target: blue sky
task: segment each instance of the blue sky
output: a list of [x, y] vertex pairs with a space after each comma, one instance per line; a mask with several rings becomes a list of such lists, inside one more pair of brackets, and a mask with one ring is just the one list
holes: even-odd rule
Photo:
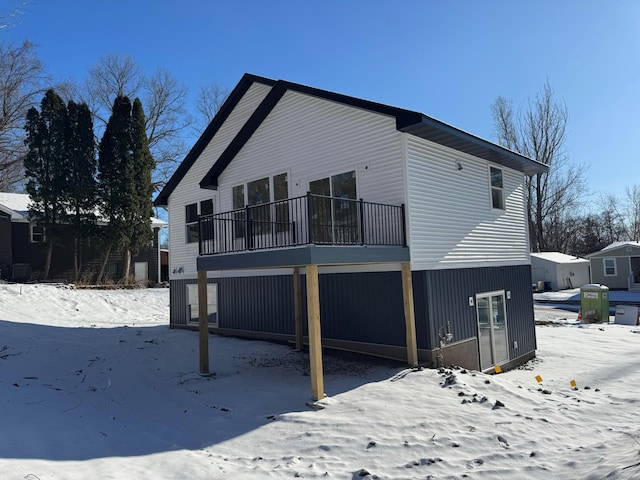
[[[520, 0], [450, 1], [306, 0], [288, 1], [188, 0], [29, 0], [17, 25], [0, 31], [0, 42], [29, 40], [37, 44], [39, 56], [55, 79], [82, 79], [104, 54], [129, 55], [149, 74], [159, 67], [167, 68], [194, 93], [200, 84], [217, 82], [232, 88], [245, 72], [299, 83], [422, 112], [488, 140], [495, 140], [490, 107], [499, 94], [513, 100], [516, 106], [524, 104], [550, 81], [558, 98], [566, 103], [570, 116], [566, 153], [573, 162], [586, 164], [591, 201], [601, 192], [622, 195], [625, 187], [640, 183], [640, 163], [636, 146], [640, 128], [640, 2], [635, 0]], [[0, 14], [19, 2], [3, 0]]]

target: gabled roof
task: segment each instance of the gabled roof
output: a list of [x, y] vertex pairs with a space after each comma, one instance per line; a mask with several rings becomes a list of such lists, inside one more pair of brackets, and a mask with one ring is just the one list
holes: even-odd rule
[[[11, 215], [11, 220], [14, 222], [29, 222], [29, 215], [28, 206], [31, 201], [29, 194], [0, 192], [0, 210]], [[155, 217], [150, 217], [151, 219], [152, 228], [160, 228], [169, 224], [165, 221]]]
[[613, 253], [613, 251], [628, 247], [631, 248], [640, 248], [640, 242], [630, 241], [617, 241], [619, 242], [614, 242], [601, 250], [590, 254], [585, 257], [590, 258], [599, 255], [607, 253]]
[[218, 178], [273, 109], [288, 90], [294, 91], [389, 116], [395, 117], [398, 130], [522, 172], [528, 175], [546, 172], [549, 168], [541, 163], [418, 112], [408, 110], [281, 80], [276, 81], [246, 74], [192, 149], [153, 203], [157, 206], [167, 205], [168, 197], [213, 137], [224, 121], [254, 81], [273, 86], [270, 91], [214, 164], [199, 184], [201, 188], [217, 188]]
[[547, 261], [560, 264], [573, 263], [590, 263], [587, 259], [577, 257], [565, 254], [558, 252], [539, 252], [535, 253], [530, 253], [531, 257], [536, 258]]
[[203, 151], [237, 105], [253, 83], [261, 83], [270, 86], [274, 85], [275, 81], [270, 79], [249, 74], [244, 74], [240, 81], [232, 91], [217, 113], [181, 163], [171, 177], [154, 201], [154, 206], [166, 206], [170, 195]]

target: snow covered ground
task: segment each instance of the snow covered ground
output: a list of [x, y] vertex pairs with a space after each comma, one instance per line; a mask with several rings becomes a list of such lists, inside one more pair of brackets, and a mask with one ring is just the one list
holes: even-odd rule
[[76, 290], [54, 285], [0, 285], [0, 478], [35, 480], [72, 479], [180, 479], [361, 478], [422, 479], [426, 478], [517, 479], [631, 479], [640, 477], [640, 327], [575, 323], [575, 313], [544, 306], [536, 307], [536, 319], [552, 321], [551, 326], [539, 326], [537, 359], [520, 369], [492, 376], [464, 370], [410, 370], [397, 363], [326, 351], [324, 361], [326, 398], [322, 410], [311, 410], [304, 406], [310, 395], [307, 356], [284, 345], [210, 336], [211, 378], [198, 376], [197, 332], [168, 329], [169, 290], [107, 291]]
[[[536, 293], [533, 294], [534, 300], [540, 300], [548, 302], [562, 302], [567, 301], [580, 302], [580, 288]], [[627, 291], [614, 290], [610, 290], [608, 294], [610, 302], [620, 303], [639, 304], [640, 306], [640, 293]]]

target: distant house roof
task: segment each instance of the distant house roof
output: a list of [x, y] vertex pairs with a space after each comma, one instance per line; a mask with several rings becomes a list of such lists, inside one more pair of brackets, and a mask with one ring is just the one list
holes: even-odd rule
[[28, 205], [30, 201], [29, 195], [25, 194], [0, 192], [0, 209], [11, 216], [11, 220], [15, 222], [28, 222]]
[[628, 247], [633, 248], [640, 248], [640, 242], [630, 241], [618, 241], [620, 242], [615, 242], [607, 246], [601, 250], [587, 255], [587, 259], [593, 256], [597, 256], [602, 254], [612, 252], [619, 249]]
[[555, 263], [561, 264], [574, 263], [574, 264], [581, 263], [586, 263], [590, 262], [586, 259], [573, 256], [565, 254], [558, 252], [539, 252], [537, 253], [530, 253], [531, 257], [537, 258]]
[[217, 188], [218, 177], [225, 169], [277, 104], [286, 92], [290, 90], [390, 116], [395, 117], [397, 130], [411, 134], [528, 174], [543, 173], [549, 169], [546, 165], [493, 143], [468, 133], [421, 113], [327, 91], [281, 80], [274, 80], [249, 74], [245, 74], [234, 89], [225, 103], [155, 200], [155, 206], [167, 206], [169, 196], [205, 148], [244, 94], [255, 81], [273, 87], [214, 164], [200, 183], [201, 188]]
[[[15, 222], [29, 222], [29, 215], [28, 206], [30, 202], [29, 194], [0, 192], [0, 210], [11, 215], [11, 220]], [[159, 228], [167, 225], [167, 222], [156, 217], [151, 217], [152, 228]]]

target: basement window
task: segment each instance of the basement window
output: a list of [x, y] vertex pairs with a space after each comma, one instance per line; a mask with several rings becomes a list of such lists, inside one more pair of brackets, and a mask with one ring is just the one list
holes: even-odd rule
[[[218, 327], [218, 318], [217, 305], [218, 301], [217, 288], [217, 283], [207, 283], [207, 313], [209, 326], [214, 327]], [[189, 322], [199, 323], [198, 284], [188, 284], [187, 287], [188, 314]]]

